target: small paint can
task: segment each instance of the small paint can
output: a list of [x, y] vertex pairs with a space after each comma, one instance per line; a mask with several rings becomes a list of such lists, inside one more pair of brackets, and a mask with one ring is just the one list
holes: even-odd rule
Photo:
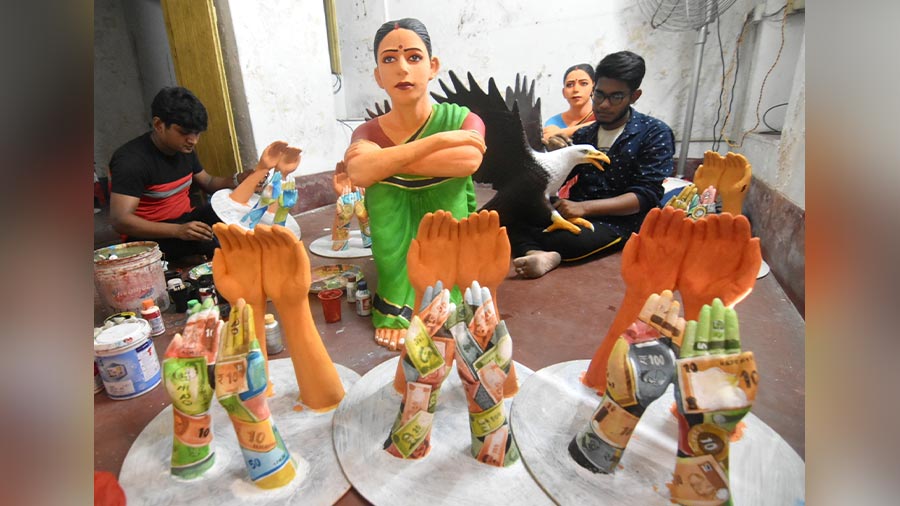
[[151, 390], [161, 383], [160, 363], [150, 336], [150, 324], [144, 319], [133, 319], [108, 328], [99, 334], [94, 340], [95, 359], [107, 394], [113, 400], [123, 400], [139, 396]]

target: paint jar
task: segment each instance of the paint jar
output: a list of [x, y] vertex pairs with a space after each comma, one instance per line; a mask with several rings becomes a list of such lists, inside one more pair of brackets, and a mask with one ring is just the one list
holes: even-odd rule
[[273, 314], [269, 313], [264, 315], [265, 329], [265, 338], [267, 355], [277, 354], [284, 350], [283, 341], [281, 331], [278, 323]]
[[150, 324], [144, 319], [133, 319], [106, 329], [94, 339], [94, 350], [95, 358], [107, 395], [113, 400], [123, 400], [139, 396], [151, 390], [161, 383], [160, 363], [150, 336]]
[[367, 282], [364, 280], [359, 280], [356, 295], [356, 311], [359, 316], [369, 316], [371, 313], [371, 298], [367, 286]]
[[163, 267], [161, 260], [162, 254], [156, 242], [150, 241], [137, 241], [102, 248], [94, 251], [94, 276], [95, 286], [101, 301], [110, 313], [129, 311], [137, 313], [141, 310], [141, 301], [150, 298], [164, 311], [169, 307], [169, 298], [167, 293]]
[[165, 333], [165, 325], [159, 307], [155, 305], [152, 299], [145, 299], [142, 303], [143, 308], [141, 311], [142, 317], [151, 325], [151, 336], [156, 336]]
[[346, 283], [345, 285], [348, 303], [356, 303], [357, 280], [356, 276], [353, 274], [346, 274]]
[[199, 293], [198, 293], [200, 302], [202, 303], [208, 298], [212, 298], [214, 304], [218, 304], [218, 300], [216, 294], [213, 281], [213, 276], [210, 274], [204, 274], [199, 279]]
[[338, 289], [332, 289], [330, 290], [324, 290], [318, 293], [318, 297], [321, 302], [326, 323], [330, 323], [340, 321], [341, 317], [341, 298], [343, 294], [342, 290]]

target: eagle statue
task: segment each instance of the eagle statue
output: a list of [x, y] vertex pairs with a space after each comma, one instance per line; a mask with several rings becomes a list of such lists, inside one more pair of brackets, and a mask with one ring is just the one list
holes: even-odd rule
[[515, 90], [507, 87], [505, 99], [501, 94], [493, 78], [489, 79], [487, 93], [478, 84], [469, 72], [467, 89], [452, 70], [449, 76], [453, 86], [451, 90], [441, 79], [439, 83], [445, 96], [431, 92], [432, 97], [440, 103], [450, 102], [467, 107], [481, 118], [485, 125], [485, 140], [487, 147], [482, 163], [472, 177], [477, 182], [490, 184], [496, 193], [481, 209], [497, 210], [502, 226], [520, 223], [543, 227], [545, 232], [562, 229], [575, 234], [582, 233], [578, 225], [593, 230], [593, 224], [581, 218], [564, 219], [552, 205], [549, 198], [556, 193], [574, 166], [588, 162], [603, 171], [601, 162], [609, 164], [608, 156], [591, 145], [572, 145], [548, 152], [541, 141], [542, 131], [540, 100], [534, 101], [534, 81], [529, 90], [527, 78], [516, 77]]

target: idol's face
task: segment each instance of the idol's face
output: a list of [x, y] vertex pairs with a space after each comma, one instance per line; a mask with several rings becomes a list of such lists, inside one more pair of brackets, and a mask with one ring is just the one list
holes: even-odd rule
[[382, 39], [377, 50], [377, 58], [378, 64], [374, 72], [374, 76], [378, 85], [388, 93], [393, 103], [415, 102], [427, 96], [427, 90], [428, 82], [436, 76], [439, 68], [439, 60], [435, 57], [429, 57], [425, 44], [416, 33], [408, 29], [398, 28], [390, 32]]

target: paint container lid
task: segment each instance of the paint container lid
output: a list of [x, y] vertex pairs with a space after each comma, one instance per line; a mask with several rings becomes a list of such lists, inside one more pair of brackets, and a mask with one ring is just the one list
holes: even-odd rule
[[146, 320], [136, 318], [119, 324], [109, 328], [100, 333], [94, 340], [94, 352], [106, 352], [131, 347], [149, 338], [151, 328], [149, 324]]
[[276, 322], [273, 314], [269, 313], [268, 313], [264, 315], [264, 324], [269, 325]]

